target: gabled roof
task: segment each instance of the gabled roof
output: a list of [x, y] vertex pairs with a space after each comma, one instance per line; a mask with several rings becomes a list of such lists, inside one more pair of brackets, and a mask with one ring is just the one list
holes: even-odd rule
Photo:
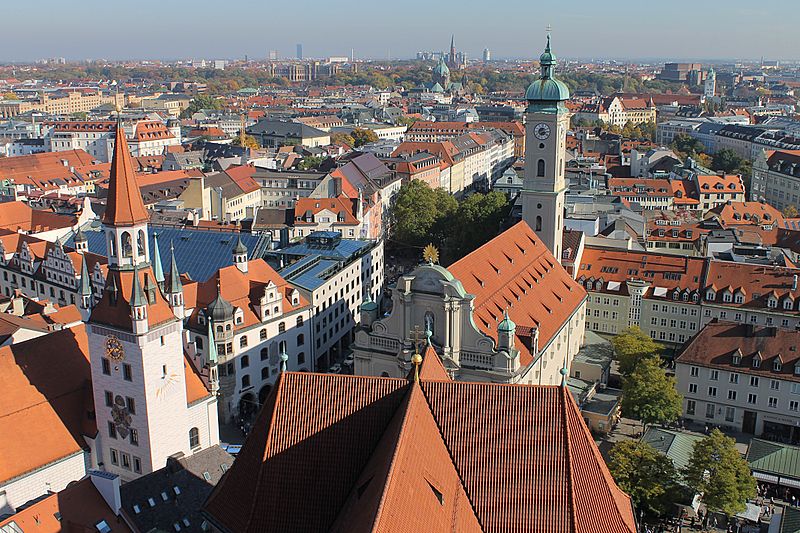
[[98, 524], [103, 520], [114, 532], [130, 533], [131, 529], [113, 511], [92, 481], [90, 476], [67, 486], [64, 490], [50, 495], [4, 520], [0, 520], [0, 531], [16, 531], [24, 533], [39, 533], [82, 532], [99, 531]]
[[[520, 222], [460, 260], [448, 267], [449, 272], [460, 281], [466, 292], [475, 295], [474, 305], [475, 323], [484, 334], [497, 339], [497, 324], [503, 319], [503, 313], [507, 308], [510, 318], [519, 326], [538, 328], [540, 348], [546, 345], [572, 315], [586, 296], [586, 292], [555, 259], [552, 254], [531, 228], [524, 222]], [[531, 362], [532, 356], [522, 341], [518, 340], [516, 344], [520, 352], [521, 363], [525, 365]]]
[[535, 531], [631, 533], [636, 530], [629, 498], [616, 486], [568, 390], [564, 387], [436, 381], [282, 372], [235, 464], [213, 491], [205, 507], [206, 513], [222, 531], [477, 531], [498, 532]]
[[[132, 319], [131, 300], [136, 284], [140, 288], [155, 285], [155, 296], [153, 302], [147, 302], [147, 317], [149, 326], [152, 327], [176, 319], [169, 304], [156, 284], [155, 276], [150, 265], [136, 271], [126, 270], [109, 270], [106, 280], [106, 285], [101, 297], [93, 309], [90, 320], [93, 322], [105, 324], [120, 328], [128, 331], [132, 331]], [[116, 301], [112, 294], [111, 287], [116, 287]]]
[[95, 437], [97, 430], [94, 420], [88, 414], [94, 411], [87, 337], [84, 326], [79, 326], [0, 348], [0, 371], [4, 392], [0, 398], [0, 483], [12, 479], [61, 459], [80, 453], [87, 447], [84, 436]]
[[131, 225], [149, 221], [149, 216], [145, 207], [139, 190], [131, 157], [124, 131], [122, 127], [118, 125], [115, 137], [115, 143], [111, 167], [110, 179], [106, 209], [103, 215], [103, 223], [109, 225]]

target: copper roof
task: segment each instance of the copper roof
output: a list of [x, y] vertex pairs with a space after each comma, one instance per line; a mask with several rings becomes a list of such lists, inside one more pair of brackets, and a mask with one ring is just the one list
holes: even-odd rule
[[115, 143], [111, 167], [109, 188], [106, 208], [103, 217], [103, 223], [109, 225], [131, 225], [149, 221], [149, 216], [143, 202], [136, 179], [132, 160], [123, 128], [118, 125], [115, 137]]
[[238, 458], [206, 502], [205, 512], [221, 531], [356, 531], [619, 532], [636, 531], [630, 499], [616, 486], [569, 392], [563, 387], [458, 382], [420, 378], [419, 382], [403, 379], [286, 372], [280, 376]]

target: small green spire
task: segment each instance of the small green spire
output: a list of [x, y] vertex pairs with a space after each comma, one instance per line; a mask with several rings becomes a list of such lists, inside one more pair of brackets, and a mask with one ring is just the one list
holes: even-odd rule
[[167, 293], [172, 294], [177, 294], [182, 292], [182, 284], [180, 280], [180, 275], [176, 263], [174, 251], [174, 246], [171, 241], [170, 246], [171, 261], [170, 266], [170, 276], [168, 285], [167, 289]]
[[567, 384], [568, 373], [569, 373], [566, 363], [566, 359], [564, 362], [564, 366], [560, 369], [560, 373], [562, 377], [561, 386], [566, 388]]
[[154, 276], [156, 281], [160, 287], [162, 287], [165, 279], [160, 254], [158, 243], [158, 234], [154, 232], [153, 237], [154, 241], [153, 250], [154, 257], [153, 262], [153, 266]]
[[216, 344], [214, 335], [213, 331], [213, 327], [212, 320], [208, 319], [208, 334], [207, 332], [208, 339], [208, 361], [211, 363], [216, 364], [218, 360], [218, 356]]
[[133, 282], [130, 307], [141, 307], [146, 305], [146, 301], [144, 293], [139, 282], [138, 273], [138, 266], [134, 266], [133, 277], [134, 277]]
[[237, 241], [233, 251], [234, 254], [247, 254], [248, 250], [247, 248], [242, 241], [240, 232], [237, 236]]
[[81, 272], [80, 283], [80, 295], [84, 297], [91, 296], [92, 290], [91, 279], [88, 271], [87, 258], [85, 255], [82, 258]]

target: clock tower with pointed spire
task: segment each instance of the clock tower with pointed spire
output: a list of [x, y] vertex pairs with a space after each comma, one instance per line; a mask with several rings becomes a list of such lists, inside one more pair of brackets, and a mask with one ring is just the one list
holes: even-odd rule
[[183, 322], [183, 295], [173, 255], [169, 283], [165, 285], [160, 254], [154, 253], [151, 260], [148, 232], [149, 215], [143, 203], [123, 129], [118, 122], [111, 168], [107, 205], [102, 219], [108, 258], [108, 272], [106, 285], [93, 308], [86, 327], [98, 434], [96, 438], [98, 467], [119, 475], [127, 481], [165, 466], [168, 457], [177, 453], [190, 455], [195, 451], [219, 443], [216, 400], [184, 355]]
[[554, 77], [556, 57], [552, 52], [548, 33], [545, 51], [540, 57], [541, 74], [528, 88], [525, 95], [528, 105], [525, 112], [526, 142], [524, 179], [522, 193], [522, 218], [532, 228], [558, 261], [561, 262], [563, 221], [566, 186], [565, 175], [566, 134], [569, 124], [569, 117], [564, 103], [569, 97], [569, 91], [565, 84]]

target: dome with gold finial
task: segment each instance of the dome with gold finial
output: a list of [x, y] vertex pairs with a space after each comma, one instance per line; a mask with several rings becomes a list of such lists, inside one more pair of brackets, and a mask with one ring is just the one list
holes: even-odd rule
[[540, 62], [541, 74], [539, 79], [531, 83], [528, 88], [525, 95], [526, 100], [530, 103], [553, 102], [565, 101], [569, 99], [569, 90], [563, 82], [553, 77], [556, 63], [556, 56], [551, 52], [550, 35], [548, 32], [546, 47], [543, 54], [540, 57]]

